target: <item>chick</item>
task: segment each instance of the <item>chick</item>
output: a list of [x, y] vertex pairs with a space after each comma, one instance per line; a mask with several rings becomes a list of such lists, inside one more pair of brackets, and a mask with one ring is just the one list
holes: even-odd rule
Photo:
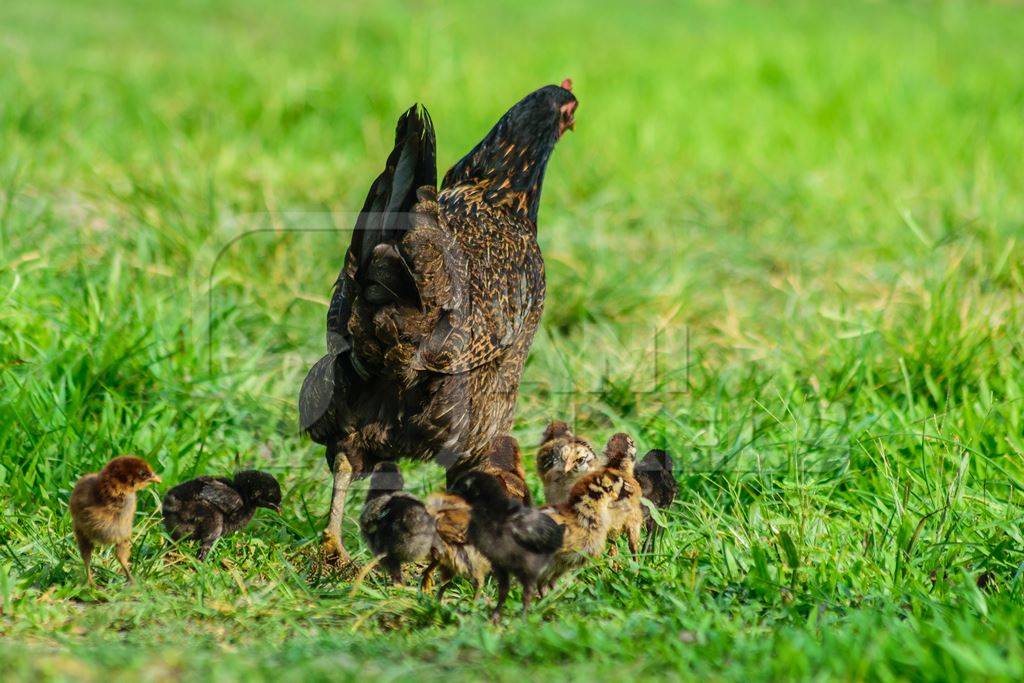
[[583, 476], [601, 465], [593, 448], [587, 441], [574, 435], [570, 428], [565, 422], [555, 421], [549, 424], [544, 433], [537, 455], [537, 468], [544, 487], [546, 505], [558, 505], [566, 500], [574, 484]]
[[236, 474], [234, 478], [202, 476], [174, 487], [168, 491], [163, 500], [163, 516], [164, 526], [175, 540], [189, 539], [200, 541], [200, 547], [196, 557], [201, 561], [205, 559], [215, 541], [222, 536], [231, 534], [245, 527], [251, 520], [257, 508], [262, 507], [280, 512], [281, 492], [278, 482], [272, 475], [261, 471], [248, 470]]
[[525, 480], [526, 475], [522, 462], [522, 454], [517, 440], [510, 436], [500, 436], [493, 439], [484, 471], [496, 476], [501, 482], [506, 494], [518, 500], [527, 506], [532, 506], [532, 498]]
[[523, 616], [527, 612], [539, 578], [551, 562], [554, 555], [562, 546], [565, 528], [549, 516], [506, 495], [498, 479], [484, 472], [469, 472], [454, 483], [452, 493], [464, 499], [471, 507], [469, 530], [469, 540], [489, 561], [499, 589], [498, 598], [491, 619], [497, 623], [510, 589], [510, 576], [514, 576], [523, 586]]
[[479, 464], [471, 459], [460, 460], [446, 471], [446, 488], [450, 491], [455, 481], [471, 471], [483, 471], [498, 478], [506, 494], [518, 500], [528, 506], [532, 504], [531, 494], [526, 484], [521, 452], [518, 442], [515, 438], [506, 435], [495, 437], [492, 441], [483, 463]]
[[602, 468], [584, 476], [575, 484], [566, 501], [557, 506], [546, 506], [540, 510], [566, 529], [563, 542], [553, 560], [540, 577], [538, 585], [542, 591], [550, 588], [561, 575], [570, 570], [582, 566], [587, 560], [600, 554], [604, 551], [612, 519], [610, 505], [619, 498], [625, 482], [622, 473], [610, 468]]
[[471, 516], [471, 507], [463, 498], [447, 493], [436, 493], [426, 497], [425, 504], [428, 513], [434, 519], [438, 540], [431, 552], [431, 561], [422, 576], [421, 585], [425, 587], [429, 583], [431, 574], [435, 568], [440, 568], [441, 576], [437, 597], [439, 601], [455, 576], [466, 576], [472, 582], [475, 592], [474, 597], [478, 596], [484, 581], [491, 570], [490, 561], [469, 541], [469, 527]]
[[[421, 581], [421, 586], [428, 586], [433, 569], [440, 567], [441, 579], [437, 595], [439, 600], [455, 576], [463, 576], [471, 580], [477, 596], [490, 570], [490, 563], [468, 540], [468, 529], [470, 518], [470, 506], [460, 497], [445, 493], [430, 495], [425, 502], [428, 512], [435, 520], [439, 542], [431, 553], [431, 562], [424, 572]], [[533, 501], [526, 483], [521, 451], [517, 440], [510, 436], [499, 436], [493, 440], [482, 470], [498, 479], [505, 494], [529, 506]], [[447, 477], [449, 484], [461, 475], [458, 468], [450, 468]]]
[[371, 476], [368, 494], [360, 518], [360, 526], [363, 537], [375, 557], [360, 573], [353, 585], [357, 587], [366, 574], [378, 563], [382, 565], [394, 584], [402, 584], [401, 564], [425, 559], [437, 542], [437, 534], [434, 521], [421, 500], [413, 495], [403, 491], [404, 481], [395, 462], [381, 462], [376, 465]]
[[631, 437], [624, 433], [617, 433], [610, 438], [606, 445], [604, 456], [606, 467], [616, 473], [623, 481], [622, 488], [617, 499], [610, 505], [611, 523], [609, 531], [610, 554], [617, 554], [617, 548], [614, 542], [623, 532], [627, 535], [628, 548], [635, 559], [639, 550], [641, 530], [644, 522], [644, 507], [641, 501], [642, 493], [641, 485], [634, 476], [636, 456], [636, 446]]
[[71, 494], [69, 506], [76, 540], [85, 566], [87, 583], [94, 585], [91, 567], [92, 551], [96, 545], [114, 545], [117, 558], [130, 584], [134, 582], [129, 565], [133, 520], [137, 505], [136, 492], [151, 483], [162, 481], [146, 461], [134, 456], [120, 456], [113, 459], [98, 473], [87, 474], [78, 480]]
[[[643, 459], [636, 467], [635, 476], [641, 486], [643, 497], [649, 500], [659, 509], [667, 509], [673, 502], [678, 492], [678, 484], [674, 475], [674, 464], [672, 459], [665, 451], [656, 449], [648, 452]], [[648, 510], [645, 506], [643, 511], [647, 534], [644, 545], [652, 548], [659, 528], [652, 518]]]

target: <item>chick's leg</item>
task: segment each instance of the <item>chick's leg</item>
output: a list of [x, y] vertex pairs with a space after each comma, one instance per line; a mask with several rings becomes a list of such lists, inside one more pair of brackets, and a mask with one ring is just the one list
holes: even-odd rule
[[93, 549], [93, 545], [90, 540], [76, 530], [75, 534], [78, 546], [85, 568], [87, 584], [95, 587], [95, 583], [92, 575], [91, 566], [91, 558]]
[[421, 592], [429, 591], [433, 586], [432, 572], [437, 568], [439, 563], [436, 559], [432, 558], [427, 566], [422, 573], [420, 581], [420, 588]]
[[641, 528], [642, 520], [637, 520], [635, 523], [631, 523], [627, 530], [627, 538], [628, 546], [634, 560], [637, 560], [640, 544]]
[[523, 587], [522, 606], [522, 616], [525, 620], [534, 592], [534, 586], [532, 582], [526, 581], [522, 582]]
[[495, 624], [499, 622], [502, 610], [510, 589], [510, 583], [509, 574], [504, 571], [495, 570], [494, 574], [497, 580], [499, 589], [497, 602], [491, 616], [491, 621]]
[[352, 480], [353, 472], [352, 466], [346, 455], [341, 451], [334, 453], [333, 480], [333, 487], [328, 522], [323, 534], [323, 547], [326, 560], [337, 566], [344, 566], [351, 563], [351, 558], [343, 546], [341, 538], [341, 529], [347, 493]]
[[115, 550], [116, 557], [122, 568], [126, 576], [128, 583], [134, 584], [134, 580], [129, 567], [129, 559], [131, 548], [131, 544], [130, 539], [117, 543]]
[[204, 562], [207, 556], [215, 542], [223, 532], [224, 526], [223, 515], [211, 506], [207, 515], [202, 522], [197, 528], [194, 535], [200, 539], [200, 547], [197, 553], [197, 559]]

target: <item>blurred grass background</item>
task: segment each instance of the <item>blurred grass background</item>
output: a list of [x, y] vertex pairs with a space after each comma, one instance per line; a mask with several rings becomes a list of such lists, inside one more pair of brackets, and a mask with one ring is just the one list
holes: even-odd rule
[[[13, 679], [89, 680], [431, 678], [595, 677], [1019, 679], [1024, 674], [1021, 512], [1024, 177], [1024, 11], [1018, 3], [606, 2], [477, 6], [466, 2], [313, 3], [13, 0], [0, 5], [0, 561], [0, 667]], [[529, 456], [547, 419], [571, 417], [594, 440], [629, 429], [644, 448], [666, 447], [678, 458], [682, 493], [659, 551], [637, 562], [600, 560], [543, 602], [527, 622], [491, 629], [464, 587], [445, 603], [373, 582], [356, 598], [339, 579], [310, 570], [330, 490], [321, 452], [296, 434], [295, 399], [304, 371], [323, 349], [323, 315], [354, 211], [389, 151], [395, 118], [415, 100], [428, 105], [437, 126], [441, 170], [460, 158], [522, 94], [570, 75], [580, 102], [576, 132], [561, 142], [549, 169], [539, 223], [550, 288], [544, 322], [528, 364], [516, 430]], [[157, 464], [166, 481], [245, 466], [269, 468], [284, 480], [287, 510], [218, 545], [205, 567], [169, 542], [159, 530], [156, 493], [142, 496], [134, 556], [141, 586], [124, 590], [107, 558], [99, 592], [84, 589], [65, 506], [73, 480], [120, 452], [138, 452]], [[412, 475], [417, 491], [439, 486], [441, 471], [423, 466]], [[360, 546], [352, 513], [345, 526], [350, 547]]]

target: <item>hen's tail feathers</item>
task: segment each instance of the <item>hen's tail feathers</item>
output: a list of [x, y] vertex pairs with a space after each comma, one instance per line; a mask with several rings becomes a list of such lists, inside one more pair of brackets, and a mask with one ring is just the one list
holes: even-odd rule
[[356, 223], [343, 268], [337, 280], [327, 315], [327, 338], [328, 354], [313, 366], [305, 379], [299, 396], [300, 426], [318, 443], [329, 444], [339, 436], [338, 417], [347, 391], [356, 374], [366, 375], [352, 355], [348, 329], [358, 282], [369, 302], [379, 303], [397, 298], [415, 300], [415, 287], [407, 262], [393, 244], [410, 225], [409, 213], [417, 201], [417, 189], [423, 186], [436, 187], [435, 135], [431, 119], [425, 108], [415, 105], [400, 117], [396, 129], [395, 146], [388, 158], [384, 170], [373, 182]]
[[[674, 461], [664, 450], [655, 449], [648, 452], [640, 463], [636, 465], [634, 475], [641, 485], [643, 497], [648, 499], [659, 509], [667, 509], [674, 501], [678, 491], [678, 485], [674, 473]], [[644, 508], [646, 532], [644, 552], [650, 552], [655, 545], [656, 537], [660, 536], [663, 530]]]
[[[350, 248], [356, 270], [356, 278], [361, 284], [378, 283], [381, 291], [373, 293], [380, 298], [405, 278], [408, 265], [402, 263], [402, 257], [393, 246], [410, 226], [408, 214], [417, 201], [417, 190], [422, 186], [436, 187], [436, 167], [435, 136], [432, 122], [425, 108], [415, 105], [400, 117], [396, 129], [394, 149], [389, 156], [384, 170], [373, 183], [356, 224]], [[388, 255], [378, 253], [381, 246], [392, 246]], [[384, 264], [370, 267], [371, 261], [378, 262], [384, 256]]]

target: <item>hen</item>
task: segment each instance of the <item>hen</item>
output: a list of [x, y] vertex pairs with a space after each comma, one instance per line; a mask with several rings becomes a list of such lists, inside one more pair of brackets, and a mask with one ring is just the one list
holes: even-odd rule
[[327, 354], [310, 369], [299, 396], [300, 425], [316, 442], [324, 445], [334, 484], [324, 543], [329, 557], [348, 562], [339, 532], [350, 481], [371, 471], [376, 463], [401, 458], [432, 459], [448, 468], [457, 462], [469, 471], [483, 464], [493, 439], [510, 431], [522, 369], [539, 322], [545, 298], [544, 264], [537, 242], [537, 215], [546, 166], [557, 141], [573, 124], [577, 103], [567, 79], [561, 87], [550, 84], [528, 95], [506, 112], [480, 143], [448, 171], [437, 192], [434, 129], [427, 111], [414, 105], [398, 121], [395, 146], [384, 169], [372, 185], [356, 224], [327, 314]]

